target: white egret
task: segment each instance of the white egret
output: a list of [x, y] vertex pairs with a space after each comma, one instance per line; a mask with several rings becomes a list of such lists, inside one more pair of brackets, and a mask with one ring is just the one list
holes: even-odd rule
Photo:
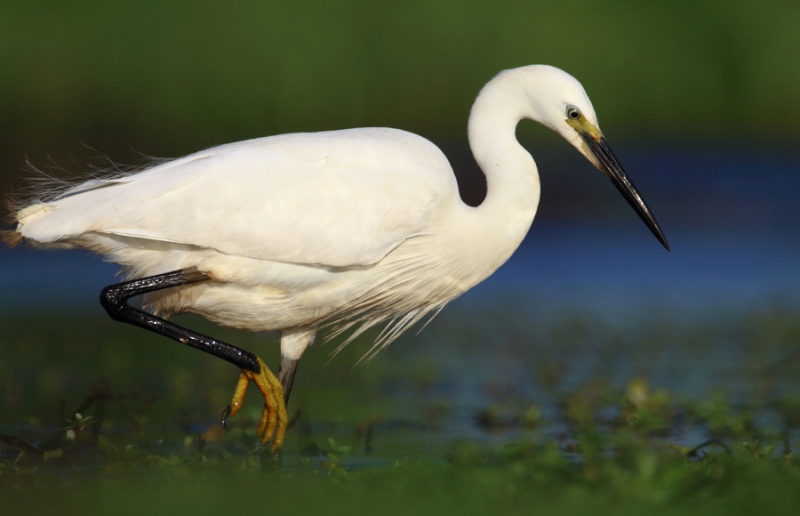
[[[10, 244], [25, 240], [40, 247], [85, 248], [124, 266], [128, 281], [105, 288], [100, 302], [114, 319], [138, 325], [223, 358], [241, 368], [239, 382], [223, 420], [239, 411], [248, 382], [254, 380], [266, 400], [258, 432], [264, 443], [273, 438], [273, 451], [281, 446], [287, 421], [285, 407], [298, 361], [320, 328], [331, 326], [335, 333], [354, 328], [350, 339], [378, 323], [387, 323], [371, 351], [376, 353], [412, 324], [433, 313], [493, 273], [518, 247], [533, 221], [541, 192], [535, 160], [514, 138], [518, 121], [529, 118], [553, 129], [607, 175], [664, 246], [668, 245], [653, 215], [606, 144], [591, 103], [580, 83], [566, 72], [550, 66], [534, 65], [501, 72], [483, 88], [472, 107], [468, 129], [470, 148], [486, 177], [488, 192], [480, 207], [463, 204], [451, 166], [439, 148], [420, 136], [396, 129], [368, 128], [272, 136], [219, 146], [121, 177], [100, 178], [40, 192], [34, 198], [15, 203], [16, 231], [4, 234]], [[256, 355], [165, 321], [179, 313], [195, 313], [219, 324], [253, 331], [280, 330], [281, 365], [277, 379]], [[144, 293], [145, 312], [127, 306], [128, 298]]]

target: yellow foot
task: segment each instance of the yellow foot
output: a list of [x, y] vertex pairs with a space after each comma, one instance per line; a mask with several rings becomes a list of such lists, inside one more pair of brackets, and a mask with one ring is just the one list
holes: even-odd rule
[[257, 435], [261, 436], [261, 444], [264, 445], [272, 438], [271, 452], [275, 452], [283, 446], [285, 431], [288, 423], [288, 419], [284, 401], [283, 389], [282, 385], [275, 375], [270, 371], [261, 359], [257, 358], [261, 370], [257, 373], [242, 369], [231, 403], [223, 412], [221, 420], [223, 425], [227, 428], [226, 423], [228, 418], [236, 415], [241, 408], [250, 381], [254, 382], [264, 397], [265, 403], [257, 431]]

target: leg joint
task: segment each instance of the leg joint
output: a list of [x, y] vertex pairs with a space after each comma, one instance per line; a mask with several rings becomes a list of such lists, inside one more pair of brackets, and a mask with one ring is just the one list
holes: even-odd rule
[[106, 287], [101, 291], [100, 298], [100, 302], [103, 307], [112, 318], [117, 319], [118, 315], [125, 309], [126, 305], [127, 297], [122, 296], [118, 285], [111, 285]]

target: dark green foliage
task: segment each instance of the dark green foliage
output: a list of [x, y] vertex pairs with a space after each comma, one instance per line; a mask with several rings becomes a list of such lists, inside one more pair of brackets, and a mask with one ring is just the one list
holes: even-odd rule
[[216, 144], [282, 132], [311, 131], [373, 125], [398, 127], [431, 137], [463, 141], [468, 110], [479, 88], [501, 69], [536, 63], [549, 63], [567, 69], [586, 85], [607, 133], [619, 140], [655, 135], [673, 138], [773, 138], [792, 143], [800, 130], [800, 99], [794, 94], [800, 80], [800, 41], [798, 31], [800, 5], [788, 0], [716, 0], [651, 3], [626, 0], [574, 0], [562, 2], [424, 0], [399, 4], [361, 0], [332, 2], [318, 0], [217, 3], [201, 0], [192, 2], [114, 1], [37, 2], [6, 0], [0, 6], [0, 174], [12, 175], [26, 155], [45, 167], [48, 153], [67, 169], [76, 168], [69, 155], [82, 164], [80, 141], [123, 162], [134, 161], [130, 148], [155, 156], [177, 156]]

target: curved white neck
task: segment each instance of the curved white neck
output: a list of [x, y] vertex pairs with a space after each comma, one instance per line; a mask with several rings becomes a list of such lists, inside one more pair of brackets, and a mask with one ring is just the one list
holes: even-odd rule
[[507, 74], [501, 74], [486, 85], [477, 98], [471, 110], [468, 128], [470, 146], [476, 160], [486, 177], [487, 185], [487, 195], [485, 201], [475, 210], [484, 218], [506, 234], [514, 233], [514, 249], [525, 236], [535, 215], [540, 195], [540, 185], [537, 167], [532, 157], [518, 142], [515, 135], [516, 126], [521, 119], [530, 117], [528, 104], [524, 91], [515, 79]]

